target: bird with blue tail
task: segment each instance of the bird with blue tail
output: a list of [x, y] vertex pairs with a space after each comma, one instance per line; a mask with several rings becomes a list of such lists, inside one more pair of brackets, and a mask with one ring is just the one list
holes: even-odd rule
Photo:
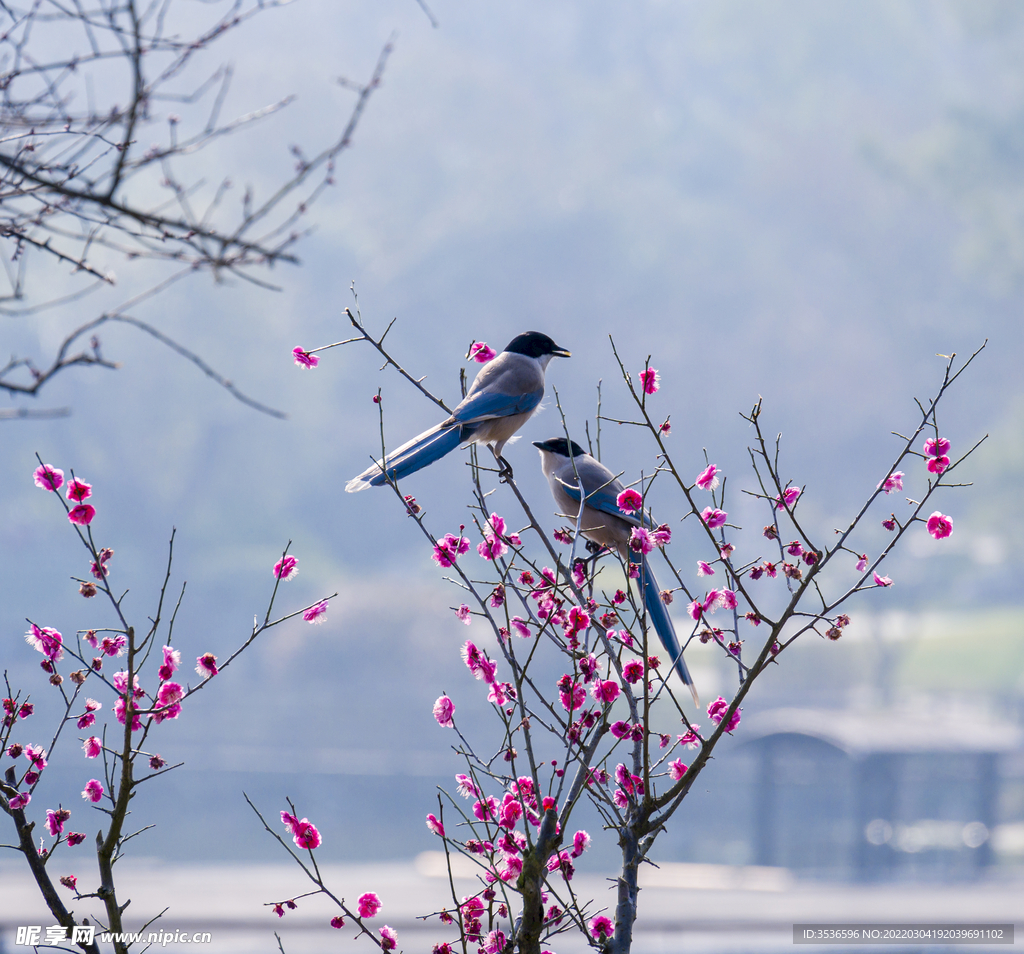
[[517, 336], [480, 371], [467, 394], [448, 418], [389, 453], [346, 484], [346, 492], [355, 492], [401, 479], [435, 462], [464, 444], [477, 443], [489, 445], [504, 475], [512, 476], [512, 469], [502, 456], [503, 447], [538, 409], [544, 393], [546, 367], [553, 357], [570, 357], [570, 353], [541, 332], [530, 331]]
[[583, 511], [579, 530], [589, 541], [617, 552], [624, 561], [638, 565], [647, 615], [665, 649], [673, 661], [676, 670], [699, 707], [699, 700], [691, 675], [683, 658], [671, 618], [661, 597], [661, 591], [647, 556], [632, 549], [629, 544], [633, 528], [650, 525], [650, 521], [624, 511], [618, 506], [617, 498], [625, 489], [614, 473], [575, 443], [562, 437], [534, 443], [540, 453], [542, 469], [556, 504], [563, 516], [579, 519], [582, 483]]

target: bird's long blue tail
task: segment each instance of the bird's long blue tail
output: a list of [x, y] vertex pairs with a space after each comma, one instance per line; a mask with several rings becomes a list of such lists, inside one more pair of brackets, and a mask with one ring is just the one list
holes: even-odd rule
[[676, 670], [693, 697], [695, 705], [701, 705], [690, 673], [683, 657], [670, 615], [660, 595], [661, 591], [654, 573], [646, 556], [640, 554], [638, 562], [635, 553], [630, 552], [631, 561], [640, 563], [643, 586], [643, 597], [648, 616], [663, 646], [674, 662]]
[[347, 482], [346, 492], [357, 492], [372, 486], [382, 486], [390, 478], [396, 480], [401, 479], [427, 466], [456, 449], [459, 444], [470, 437], [465, 426], [440, 424], [406, 443], [388, 455], [383, 464], [379, 461], [358, 476]]

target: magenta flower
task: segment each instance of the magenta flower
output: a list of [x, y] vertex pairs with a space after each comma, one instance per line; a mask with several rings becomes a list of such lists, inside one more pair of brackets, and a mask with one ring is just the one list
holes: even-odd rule
[[457, 774], [455, 777], [457, 784], [457, 792], [463, 797], [478, 797], [480, 793], [470, 776], [463, 774]]
[[310, 850], [317, 848], [322, 844], [322, 839], [316, 827], [305, 818], [299, 819], [290, 813], [281, 811], [281, 819], [287, 831], [293, 835], [293, 841], [298, 847]]
[[29, 744], [24, 747], [24, 756], [29, 761], [32, 771], [39, 773], [45, 769], [48, 763], [46, 758], [47, 752], [39, 745]]
[[96, 512], [95, 508], [89, 504], [80, 504], [72, 508], [68, 513], [68, 520], [74, 524], [84, 526], [90, 524], [94, 517]]
[[670, 418], [666, 418], [666, 419], [659, 427], [659, 431], [663, 434], [667, 435], [671, 433], [671, 429]]
[[382, 951], [390, 951], [395, 949], [397, 945], [397, 932], [389, 926], [385, 925], [381, 929], [381, 938], [380, 947]]
[[597, 940], [601, 941], [611, 936], [615, 927], [612, 922], [607, 916], [600, 915], [592, 918], [588, 925], [592, 937]]
[[938, 437], [936, 438], [930, 438], [925, 441], [923, 449], [926, 456], [933, 457], [942, 457], [948, 455], [951, 448], [950, 441], [944, 438]]
[[104, 793], [103, 785], [97, 779], [91, 779], [86, 784], [85, 788], [82, 793], [82, 797], [94, 803], [98, 803], [101, 799]]
[[319, 357], [309, 352], [305, 351], [300, 347], [295, 347], [292, 352], [295, 364], [304, 369], [312, 369], [318, 366], [319, 361]]
[[496, 356], [496, 352], [484, 342], [474, 342], [471, 346], [468, 358], [482, 364], [490, 361]]
[[324, 621], [328, 607], [328, 601], [324, 600], [305, 610], [303, 614], [303, 619], [312, 624], [320, 624]]
[[894, 492], [903, 490], [903, 483], [904, 473], [897, 471], [887, 477], [879, 486], [886, 494], [890, 494]]
[[11, 810], [16, 810], [23, 809], [30, 803], [32, 795], [28, 792], [20, 792], [10, 797], [8, 805]]
[[360, 918], [374, 918], [381, 909], [382, 905], [378, 896], [372, 892], [366, 892], [358, 898], [358, 912]]
[[525, 620], [518, 616], [513, 616], [510, 621], [512, 627], [521, 638], [529, 638], [531, 634], [528, 626]]
[[652, 395], [658, 391], [660, 387], [660, 376], [657, 370], [649, 368], [639, 373], [639, 377], [643, 393], [646, 395]]
[[785, 489], [780, 497], [775, 497], [775, 505], [777, 510], [781, 510], [787, 508], [792, 509], [800, 495], [802, 491], [799, 487], [792, 486]]
[[494, 534], [489, 534], [485, 536], [484, 541], [477, 545], [478, 554], [484, 559], [488, 561], [492, 561], [497, 559], [504, 555], [507, 551], [507, 547], [500, 537]]
[[54, 492], [60, 488], [64, 482], [64, 476], [63, 471], [46, 464], [42, 464], [34, 472], [33, 476], [35, 485], [49, 492]]
[[868, 562], [866, 554], [862, 554], [856, 565], [857, 572], [862, 573], [866, 571]]
[[331, 918], [330, 925], [331, 923], [332, 928], [339, 929], [343, 928], [345, 923], [344, 918], [340, 916], [335, 916]]
[[73, 500], [80, 503], [92, 495], [92, 486], [74, 477], [69, 481], [66, 493], [68, 500]]
[[928, 460], [927, 465], [927, 470], [939, 476], [949, 467], [950, 461], [948, 456], [940, 456]]
[[94, 735], [85, 740], [83, 744], [83, 749], [86, 757], [91, 759], [97, 757], [102, 750], [102, 744], [100, 739]]
[[86, 836], [84, 833], [69, 832], [67, 836], [67, 844], [72, 847], [76, 846], [84, 841]]
[[718, 469], [715, 464], [711, 464], [698, 475], [695, 481], [696, 486], [701, 489], [707, 491], [711, 491], [719, 486]]
[[569, 712], [581, 708], [586, 698], [586, 689], [582, 684], [573, 681], [571, 676], [565, 674], [558, 681], [558, 685], [560, 700], [564, 708]]
[[180, 702], [184, 695], [184, 692], [181, 685], [175, 682], [163, 682], [158, 691], [157, 698], [157, 707], [163, 707], [170, 706], [175, 703]]
[[888, 518], [882, 521], [882, 525], [886, 530], [891, 532], [895, 530], [896, 524], [895, 516], [893, 515]]
[[627, 513], [631, 513], [640, 510], [642, 506], [642, 495], [634, 489], [629, 488], [622, 491], [616, 498], [616, 504], [620, 510]]
[[158, 669], [158, 677], [163, 681], [170, 679], [174, 672], [179, 668], [181, 659], [180, 652], [165, 644], [162, 648], [164, 662]]
[[117, 635], [104, 637], [100, 642], [97, 648], [105, 655], [109, 657], [114, 657], [122, 655], [127, 645], [127, 637], [121, 633]]
[[633, 552], [638, 552], [646, 555], [653, 551], [656, 547], [656, 543], [651, 532], [641, 527], [633, 527], [628, 543]]
[[620, 686], [616, 681], [612, 680], [601, 681], [597, 680], [593, 686], [591, 691], [595, 700], [603, 704], [609, 704], [613, 703], [620, 693]]
[[434, 545], [432, 558], [440, 567], [451, 567], [456, 562], [458, 555], [467, 552], [469, 548], [469, 541], [461, 535], [457, 537], [452, 534], [448, 533]]
[[466, 604], [462, 604], [455, 610], [457, 618], [467, 626], [471, 624], [471, 612], [470, 607]]
[[718, 604], [723, 608], [729, 610], [736, 609], [737, 605], [737, 600], [734, 591], [727, 589], [723, 589], [718, 597]]
[[706, 507], [701, 514], [701, 518], [708, 528], [713, 530], [723, 526], [727, 520], [728, 514], [721, 510], [710, 507]]
[[51, 663], [59, 661], [63, 658], [62, 634], [53, 628], [47, 627], [40, 628], [35, 624], [30, 624], [30, 629], [25, 636], [26, 642], [46, 657]]
[[444, 838], [445, 833], [443, 825], [434, 814], [430, 813], [426, 815], [426, 823], [428, 830]]
[[697, 575], [700, 577], [715, 575], [715, 570], [705, 561], [697, 561]]
[[643, 665], [641, 661], [637, 660], [631, 660], [623, 666], [623, 678], [631, 684], [634, 684], [643, 678]]
[[[709, 705], [707, 711], [710, 718], [717, 724], [721, 724], [730, 705], [725, 701], [723, 697], [719, 696], [716, 700]], [[739, 725], [741, 709], [737, 709], [726, 723], [723, 730], [730, 733]]]
[[688, 767], [683, 763], [681, 759], [676, 759], [669, 764], [669, 773], [671, 778], [676, 781], [682, 778]]
[[209, 678], [218, 674], [219, 670], [217, 666], [217, 657], [211, 653], [207, 653], [197, 658], [197, 663], [195, 670], [204, 680]]
[[453, 716], [455, 708], [453, 701], [447, 695], [443, 695], [435, 701], [433, 708], [433, 716], [441, 727], [454, 727]]
[[46, 825], [51, 836], [55, 837], [64, 831], [64, 823], [70, 816], [70, 812], [62, 808], [57, 810], [46, 810]]
[[893, 582], [890, 578], [881, 576], [875, 571], [873, 575], [874, 581], [877, 586], [884, 587], [891, 586]]
[[297, 558], [290, 555], [285, 555], [273, 566], [273, 573], [276, 578], [280, 580], [287, 581], [293, 578], [298, 573], [297, 564]]
[[953, 523], [952, 518], [935, 510], [927, 520], [927, 531], [936, 539], [941, 539], [951, 536]]
[[652, 533], [652, 538], [656, 546], [663, 547], [671, 543], [672, 532], [670, 526], [666, 524], [661, 524]]

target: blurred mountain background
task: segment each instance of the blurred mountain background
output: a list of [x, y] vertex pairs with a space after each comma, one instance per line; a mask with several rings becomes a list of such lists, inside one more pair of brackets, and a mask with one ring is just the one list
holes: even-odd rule
[[[461, 601], [430, 560], [430, 550], [389, 492], [343, 493], [380, 444], [375, 392], [383, 388], [386, 432], [394, 445], [436, 421], [435, 409], [361, 344], [327, 351], [314, 373], [295, 368], [289, 352], [348, 338], [353, 282], [367, 326], [378, 333], [396, 316], [388, 341], [395, 356], [449, 402], [457, 400], [463, 356], [475, 338], [499, 349], [520, 330], [542, 329], [574, 355], [549, 367], [547, 406], [506, 454], [537, 513], [552, 512], [531, 441], [561, 434], [554, 389], [577, 441], [594, 414], [599, 380], [606, 415], [630, 414], [608, 335], [633, 372], [651, 355], [664, 385], [650, 403], [672, 420], [671, 448], [685, 475], [700, 471], [706, 453], [730, 476], [730, 514], [754, 531], [768, 518], [737, 491], [750, 485], [746, 412], [763, 396], [766, 431], [782, 433], [783, 475], [806, 487], [802, 512], [824, 545], [884, 476], [921, 400], [936, 391], [947, 355], [989, 345], [946, 398], [938, 420], [957, 453], [990, 435], [963, 471], [974, 487], [945, 492], [937, 505], [955, 518], [954, 536], [937, 544], [920, 527], [883, 569], [896, 585], [857, 598], [848, 636], [836, 644], [807, 640], [754, 689], [749, 712], [781, 705], [954, 708], [1016, 721], [1024, 698], [1024, 501], [1024, 323], [1024, 6], [1007, 2], [616, 2], [462, 5], [432, 0], [438, 30], [411, 0], [358, 4], [313, 0], [264, 13], [205, 56], [231, 60], [237, 77], [223, 111], [241, 114], [295, 92], [296, 102], [252, 131], [220, 142], [192, 172], [212, 194], [220, 168], [231, 175], [235, 202], [247, 184], [264, 191], [293, 165], [292, 144], [314, 152], [344, 119], [353, 97], [336, 78], [367, 78], [385, 41], [397, 34], [385, 77], [299, 249], [302, 268], [275, 268], [276, 294], [230, 279], [179, 284], [131, 312], [196, 351], [245, 392], [289, 414], [282, 422], [246, 408], [164, 347], [127, 327], [102, 331], [104, 354], [124, 367], [65, 371], [30, 406], [74, 408], [70, 418], [0, 421], [0, 646], [11, 683], [32, 690], [41, 734], [49, 706], [34, 653], [22, 642], [26, 616], [67, 633], [111, 623], [99, 601], [84, 602], [69, 577], [87, 572], [85, 557], [55, 501], [31, 484], [36, 454], [94, 484], [97, 543], [115, 548], [112, 570], [133, 620], [152, 614], [172, 526], [177, 528], [172, 589], [188, 581], [174, 640], [186, 660], [209, 650], [226, 657], [267, 605], [273, 564], [290, 539], [301, 573], [281, 590], [279, 607], [292, 609], [338, 590], [323, 627], [292, 621], [271, 633], [155, 736], [163, 757], [188, 763], [139, 798], [138, 814], [161, 823], [135, 850], [168, 858], [278, 860], [241, 799], [242, 789], [273, 813], [288, 794], [321, 828], [331, 858], [406, 858], [434, 845], [421, 820], [459, 766], [429, 707], [446, 690], [462, 712], [485, 715], [483, 695], [457, 656], [466, 636], [489, 642], [479, 624], [465, 630], [448, 608]], [[160, 277], [155, 266], [111, 260], [119, 286], [41, 315], [1, 319], [2, 346], [10, 353], [47, 355], [71, 329]], [[438, 536], [468, 522], [469, 482], [461, 453], [406, 481]], [[655, 459], [634, 429], [603, 425], [603, 460], [635, 477]], [[50, 771], [51, 802], [75, 803], [85, 777], [72, 737]], [[723, 662], [696, 649], [693, 663], [710, 698], [734, 677]], [[74, 278], [55, 268], [35, 275], [39, 298], [73, 287]], [[882, 548], [881, 508], [906, 505], [886, 497], [862, 545]], [[499, 486], [492, 506], [515, 522], [514, 498]], [[923, 467], [907, 476], [910, 496], [923, 489]]]

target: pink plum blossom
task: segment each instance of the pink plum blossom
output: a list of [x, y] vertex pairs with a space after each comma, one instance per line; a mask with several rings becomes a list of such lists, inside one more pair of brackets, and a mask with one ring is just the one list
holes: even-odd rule
[[529, 638], [531, 634], [528, 626], [525, 620], [518, 616], [513, 616], [510, 621], [512, 627], [521, 638]]
[[456, 774], [457, 790], [462, 797], [478, 797], [480, 793], [475, 784], [469, 776], [464, 774]]
[[67, 844], [72, 847], [76, 846], [84, 841], [86, 836], [84, 833], [69, 832], [67, 835]]
[[435, 701], [433, 708], [433, 716], [441, 727], [453, 727], [453, 716], [455, 708], [453, 701], [447, 695], [443, 695]]
[[671, 433], [671, 429], [670, 418], [666, 418], [666, 419], [659, 427], [659, 431], [663, 434], [667, 435]]
[[53, 628], [47, 627], [39, 627], [33, 623], [25, 636], [26, 642], [42, 654], [51, 662], [60, 661], [63, 657], [62, 634]]
[[721, 607], [728, 610], [736, 609], [737, 605], [737, 600], [734, 591], [727, 589], [723, 589], [719, 595], [718, 602]]
[[926, 439], [923, 449], [926, 456], [933, 457], [942, 457], [948, 455], [951, 445], [949, 440], [941, 437], [932, 438]]
[[444, 838], [445, 832], [443, 825], [432, 812], [426, 815], [426, 825], [428, 829], [435, 834], [436, 834]]
[[705, 561], [697, 561], [697, 575], [700, 577], [715, 575], [715, 570]]
[[167, 645], [162, 646], [163, 659], [163, 663], [158, 670], [158, 677], [162, 680], [168, 680], [180, 666], [180, 652]]
[[85, 740], [83, 744], [83, 749], [86, 757], [91, 759], [97, 757], [102, 750], [102, 744], [100, 739], [94, 735]]
[[651, 553], [656, 546], [656, 543], [651, 533], [643, 527], [633, 527], [628, 543], [630, 548], [635, 552], [641, 553], [645, 555]]
[[728, 514], [722, 510], [710, 507], [706, 507], [701, 514], [701, 518], [708, 528], [713, 530], [723, 526], [727, 520]]
[[882, 525], [887, 531], [891, 532], [895, 530], [896, 524], [895, 516], [891, 515], [890, 517], [882, 521]]
[[[707, 711], [710, 718], [717, 724], [721, 724], [730, 705], [720, 695], [715, 701], [709, 704]], [[731, 733], [737, 727], [740, 722], [741, 714], [741, 710], [738, 708], [725, 724], [724, 731]]]
[[331, 918], [330, 925], [331, 923], [332, 928], [339, 929], [343, 928], [345, 924], [344, 918], [341, 916], [335, 916]]
[[456, 562], [458, 555], [467, 552], [469, 548], [469, 540], [462, 536], [457, 537], [449, 532], [433, 546], [432, 558], [440, 567], [451, 567]]
[[298, 573], [297, 564], [298, 562], [296, 557], [289, 555], [285, 555], [273, 566], [273, 574], [277, 579], [285, 581], [292, 579]]
[[310, 850], [320, 847], [322, 839], [316, 827], [306, 818], [299, 819], [294, 815], [282, 810], [280, 814], [282, 822], [289, 833], [293, 835], [293, 841], [298, 847]]
[[295, 364], [304, 369], [312, 369], [318, 366], [319, 362], [319, 357], [299, 347], [295, 347], [292, 352]]
[[635, 512], [641, 509], [643, 500], [641, 494], [636, 490], [632, 488], [627, 488], [620, 493], [616, 499], [616, 503], [619, 509], [624, 512], [629, 513]]
[[672, 779], [677, 781], [683, 777], [688, 767], [683, 763], [681, 759], [676, 759], [669, 764], [669, 774]]
[[84, 526], [90, 524], [94, 517], [96, 512], [95, 508], [89, 504], [80, 504], [72, 508], [68, 513], [68, 520], [74, 524]]
[[715, 464], [711, 464], [697, 476], [695, 482], [696, 486], [701, 489], [707, 491], [711, 491], [719, 486], [718, 469]]
[[218, 674], [219, 670], [217, 666], [217, 657], [211, 653], [206, 653], [201, 656], [197, 657], [197, 663], [195, 670], [204, 680], [209, 678]]
[[785, 489], [781, 495], [775, 498], [775, 505], [777, 510], [787, 509], [792, 509], [800, 495], [802, 491], [799, 487], [792, 486]]
[[472, 620], [472, 616], [470, 608], [467, 604], [461, 604], [455, 611], [457, 618], [466, 625], [470, 625]]
[[867, 556], [866, 554], [862, 554], [856, 564], [856, 568], [857, 572], [862, 573], [866, 571], [868, 563]]
[[366, 892], [358, 898], [358, 912], [360, 918], [372, 918], [376, 916], [381, 909], [382, 904], [378, 896], [372, 892]]
[[660, 547], [664, 547], [670, 543], [672, 534], [671, 529], [668, 524], [661, 524], [652, 533], [652, 538], [655, 544]]
[[893, 581], [889, 577], [880, 576], [876, 570], [873, 575], [874, 581], [877, 586], [884, 587], [891, 586]]
[[591, 691], [595, 700], [603, 704], [609, 704], [613, 703], [620, 693], [620, 686], [615, 680], [608, 680], [604, 681], [598, 680], [593, 686]]
[[76, 478], [72, 478], [68, 483], [66, 493], [67, 499], [80, 503], [92, 495], [92, 486]]
[[380, 947], [382, 951], [390, 951], [395, 949], [397, 945], [397, 932], [387, 924], [381, 927], [381, 938]]
[[940, 456], [928, 460], [927, 465], [927, 470], [932, 473], [941, 476], [950, 464], [950, 460], [948, 456]]
[[82, 793], [82, 797], [93, 803], [97, 803], [101, 800], [104, 793], [103, 785], [97, 779], [91, 779], [86, 784], [85, 788]]
[[484, 342], [474, 342], [471, 347], [468, 356], [470, 359], [482, 364], [490, 361], [496, 356], [496, 352]]
[[127, 637], [121, 633], [116, 635], [104, 637], [100, 642], [97, 648], [105, 655], [109, 657], [115, 657], [123, 654], [127, 645]]
[[936, 539], [942, 539], [950, 536], [952, 532], [953, 522], [951, 517], [944, 515], [938, 511], [934, 511], [927, 521], [927, 531]]
[[652, 395], [658, 391], [660, 387], [660, 375], [658, 371], [652, 368], [648, 368], [638, 374], [644, 395]]
[[897, 471], [887, 477], [879, 485], [879, 489], [882, 489], [887, 494], [903, 490], [903, 479], [905, 475], [903, 472]]
[[46, 464], [41, 464], [34, 472], [33, 476], [35, 485], [49, 492], [54, 492], [60, 488], [64, 482], [64, 475], [63, 471]]
[[19, 792], [9, 798], [8, 805], [11, 810], [15, 810], [24, 809], [30, 802], [32, 797], [29, 792]]
[[643, 665], [641, 661], [633, 659], [626, 663], [623, 667], [623, 678], [631, 684], [634, 684], [643, 678]]
[[600, 915], [593, 918], [589, 923], [589, 929], [592, 937], [596, 940], [601, 941], [611, 936], [613, 932], [614, 926], [612, 922], [607, 916]]
[[328, 601], [324, 600], [310, 607], [303, 612], [303, 619], [312, 624], [321, 624], [325, 620], [328, 607]]
[[508, 548], [499, 535], [489, 534], [485, 537], [484, 541], [477, 545], [477, 553], [484, 559], [488, 561], [493, 561], [501, 557], [507, 552]]

